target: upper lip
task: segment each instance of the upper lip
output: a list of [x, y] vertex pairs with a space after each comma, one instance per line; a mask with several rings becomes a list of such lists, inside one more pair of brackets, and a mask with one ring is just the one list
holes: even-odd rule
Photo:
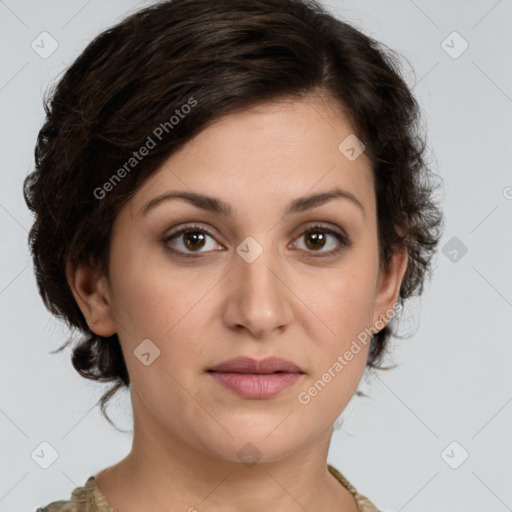
[[240, 373], [263, 374], [268, 374], [276, 372], [304, 373], [300, 367], [289, 361], [276, 357], [270, 357], [260, 360], [256, 360], [249, 357], [242, 356], [221, 363], [209, 369], [210, 372]]

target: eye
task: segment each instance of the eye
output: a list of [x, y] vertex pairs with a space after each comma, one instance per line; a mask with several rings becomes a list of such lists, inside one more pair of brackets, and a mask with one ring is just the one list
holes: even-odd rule
[[[210, 244], [208, 249], [207, 238], [209, 237], [213, 239], [213, 235], [205, 228], [199, 225], [193, 225], [191, 226], [187, 226], [165, 237], [162, 242], [168, 247], [170, 242], [176, 239], [182, 243], [178, 244], [170, 244], [175, 246], [178, 245], [178, 251], [170, 247], [168, 249], [180, 256], [193, 256], [193, 254], [187, 254], [187, 252], [197, 253], [202, 252], [206, 252], [220, 246], [215, 243]], [[205, 247], [207, 247], [207, 251], [199, 251]]]
[[[352, 241], [342, 233], [326, 227], [322, 225], [317, 224], [312, 226], [302, 233], [298, 239], [300, 241], [305, 240], [305, 244], [300, 248], [308, 252], [316, 252], [321, 254], [313, 254], [314, 257], [320, 256], [320, 257], [333, 255], [338, 253], [342, 250], [351, 246], [352, 245]], [[328, 243], [329, 237], [334, 239], [330, 244]], [[332, 248], [329, 250], [323, 250], [326, 246]], [[301, 244], [294, 243], [294, 245], [299, 245]]]
[[[170, 252], [180, 257], [199, 257], [201, 253], [208, 252], [217, 248], [225, 249], [215, 242], [214, 235], [207, 229], [200, 225], [195, 224], [186, 226], [177, 231], [173, 232], [162, 239], [162, 242]], [[305, 238], [305, 244], [294, 242], [293, 245], [308, 253], [320, 253], [318, 254], [310, 254], [315, 257], [327, 257], [336, 254], [352, 245], [352, 241], [342, 233], [317, 223], [301, 233], [297, 240], [301, 241]], [[211, 238], [210, 246], [208, 248], [208, 238]], [[328, 250], [323, 250], [326, 246], [332, 248]], [[327, 243], [332, 237], [331, 244]], [[175, 240], [180, 243], [174, 243]]]

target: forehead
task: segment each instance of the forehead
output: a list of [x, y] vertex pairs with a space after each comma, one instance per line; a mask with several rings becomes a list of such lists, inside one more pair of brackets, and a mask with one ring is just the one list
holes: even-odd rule
[[355, 135], [354, 130], [343, 111], [336, 103], [317, 98], [310, 98], [299, 101], [284, 100], [257, 105], [251, 108], [215, 119], [170, 157], [144, 185], [133, 198], [133, 209], [139, 211], [154, 195], [173, 190], [187, 190], [205, 194], [229, 198], [229, 202], [249, 206], [252, 200], [261, 207], [263, 202], [278, 201], [282, 202], [292, 198], [337, 187], [341, 187], [359, 198], [361, 202], [370, 202], [374, 197], [367, 197], [373, 190], [373, 175], [370, 162], [364, 151], [356, 159], [349, 159], [343, 150]]

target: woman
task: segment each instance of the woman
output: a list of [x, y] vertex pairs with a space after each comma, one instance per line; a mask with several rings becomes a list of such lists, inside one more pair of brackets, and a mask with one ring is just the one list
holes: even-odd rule
[[133, 448], [126, 458], [96, 474], [72, 492], [71, 499], [52, 502], [38, 511], [96, 511], [255, 510], [376, 511], [377, 507], [326, 461], [334, 423], [354, 394], [365, 368], [378, 368], [393, 330], [394, 315], [407, 297], [421, 293], [441, 231], [442, 214], [433, 200], [418, 127], [418, 105], [398, 72], [397, 61], [376, 42], [309, 1], [174, 0], [143, 9], [98, 36], [75, 61], [57, 85], [46, 105], [47, 118], [37, 140], [35, 169], [24, 184], [25, 199], [36, 217], [29, 239], [40, 292], [48, 309], [84, 335], [73, 351], [72, 364], [83, 377], [115, 383], [102, 399], [101, 409], [118, 389], [129, 386], [134, 418]]

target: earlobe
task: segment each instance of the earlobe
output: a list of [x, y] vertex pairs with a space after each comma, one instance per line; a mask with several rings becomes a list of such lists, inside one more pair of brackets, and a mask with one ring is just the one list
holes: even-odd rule
[[68, 264], [66, 272], [67, 280], [73, 295], [89, 326], [92, 331], [102, 337], [109, 337], [116, 333], [116, 328], [111, 309], [111, 301], [105, 276], [101, 274], [95, 269], [85, 264], [72, 265]]

